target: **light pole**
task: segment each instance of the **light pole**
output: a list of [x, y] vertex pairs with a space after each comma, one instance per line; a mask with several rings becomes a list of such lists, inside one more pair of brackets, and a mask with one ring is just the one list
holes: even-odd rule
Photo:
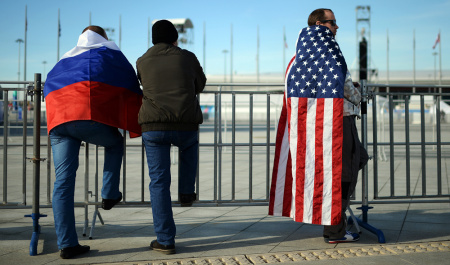
[[438, 54], [439, 53], [435, 52], [431, 54], [434, 56], [434, 79], [436, 85], [436, 57]]
[[227, 51], [226, 49], [222, 51], [224, 54], [224, 82], [226, 82], [226, 54], [228, 53], [228, 49]]
[[43, 65], [43, 78], [45, 78], [46, 74], [46, 67], [47, 61], [44, 60], [42, 63]]
[[19, 44], [18, 57], [18, 81], [20, 81], [20, 54], [21, 48], [20, 50], [21, 43], [25, 42], [23, 40], [19, 38], [19, 40], [18, 38], [15, 42]]

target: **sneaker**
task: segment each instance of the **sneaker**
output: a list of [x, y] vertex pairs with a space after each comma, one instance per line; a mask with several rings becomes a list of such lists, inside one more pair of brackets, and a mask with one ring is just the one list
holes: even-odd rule
[[117, 199], [102, 199], [102, 208], [105, 210], [109, 210], [115, 206], [118, 203], [122, 200], [122, 194], [120, 191], [120, 197]]
[[153, 250], [155, 250], [167, 255], [170, 254], [176, 254], [175, 245], [163, 245], [158, 242], [156, 241], [158, 240], [153, 240], [150, 245], [150, 249]]
[[353, 242], [358, 241], [360, 237], [358, 233], [353, 233], [349, 231], [347, 231], [344, 237], [339, 239], [336, 239], [324, 238], [325, 242], [332, 244], [339, 243]]
[[179, 196], [181, 205], [181, 207], [188, 207], [192, 206], [193, 202], [197, 199], [196, 193], [188, 194], [181, 194], [180, 192]]
[[83, 246], [79, 244], [78, 245], [73, 247], [69, 247], [61, 249], [60, 253], [60, 257], [63, 259], [69, 259], [73, 257], [87, 252], [90, 250], [90, 246], [85, 245]]

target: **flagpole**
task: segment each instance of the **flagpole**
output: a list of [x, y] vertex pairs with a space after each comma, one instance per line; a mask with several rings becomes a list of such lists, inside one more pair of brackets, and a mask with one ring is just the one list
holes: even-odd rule
[[61, 30], [60, 23], [60, 10], [58, 7], [58, 30], [57, 35], [58, 33], [57, 38], [57, 61], [58, 63], [60, 56], [59, 58], [60, 54], [60, 34]]
[[25, 28], [24, 45], [24, 81], [26, 81], [26, 72], [27, 52], [27, 4], [25, 7]]
[[286, 43], [286, 39], [285, 26], [283, 26], [283, 64], [282, 73], [284, 78], [285, 74], [285, 66], [286, 68], [285, 61], [285, 57]]
[[[387, 83], [389, 86], [389, 38], [388, 29], [387, 32]], [[389, 93], [389, 87], [387, 87], [387, 91], [385, 91]]]
[[257, 25], [257, 46], [256, 63], [256, 73], [257, 83], [259, 83], [259, 45], [260, 47], [259, 38], [259, 25]]
[[[413, 85], [417, 84], [416, 83], [416, 61], [415, 54], [416, 50], [415, 35], [415, 28], [413, 31]], [[413, 91], [411, 92], [415, 93], [415, 87], [413, 87]]]
[[[440, 29], [439, 31], [439, 85], [442, 85], [442, 66], [441, 61], [442, 63], [441, 56], [441, 44], [440, 33]], [[439, 88], [440, 91], [439, 91], [441, 94], [441, 89], [443, 88]]]
[[148, 47], [146, 48], [150, 48], [150, 17], [148, 17], [148, 42], [147, 40], [148, 44]]
[[91, 12], [89, 12], [89, 26], [92, 25], [91, 22]]
[[119, 15], [119, 49], [121, 49], [121, 43], [122, 35], [121, 20], [121, 15]]
[[230, 83], [234, 82], [233, 81], [233, 26], [231, 23], [231, 33], [230, 40], [231, 38], [230, 45]]
[[203, 70], [206, 74], [206, 24], [204, 20], [203, 27]]

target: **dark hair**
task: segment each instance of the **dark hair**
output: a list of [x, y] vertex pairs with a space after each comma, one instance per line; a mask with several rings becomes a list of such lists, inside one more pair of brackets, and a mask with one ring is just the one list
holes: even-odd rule
[[314, 10], [309, 16], [308, 19], [308, 26], [312, 26], [315, 25], [316, 22], [319, 21], [325, 20], [325, 11], [329, 11], [333, 13], [335, 13], [330, 9], [322, 8]]
[[106, 39], [108, 39], [107, 35], [105, 31], [102, 27], [93, 25], [87, 27], [83, 30], [82, 34], [83, 33], [88, 30], [89, 30], [93, 31], [102, 36]]

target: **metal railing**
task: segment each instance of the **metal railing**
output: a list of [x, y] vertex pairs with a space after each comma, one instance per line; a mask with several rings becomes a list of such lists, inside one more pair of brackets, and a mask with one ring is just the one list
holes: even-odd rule
[[[354, 200], [352, 204], [362, 204], [363, 224], [374, 233], [379, 233], [366, 224], [369, 204], [417, 202], [448, 202], [449, 193], [443, 190], [449, 186], [443, 179], [442, 160], [450, 157], [450, 140], [445, 132], [450, 125], [441, 123], [441, 97], [450, 95], [442, 93], [376, 92], [377, 88], [392, 87], [396, 85], [368, 84], [362, 81], [363, 109], [360, 127], [362, 142], [373, 158], [362, 171], [360, 201]], [[284, 84], [266, 84], [232, 83], [227, 84], [207, 84], [207, 90], [199, 95], [200, 104], [204, 110], [205, 123], [200, 126], [199, 160], [196, 187], [199, 199], [194, 206], [252, 205], [268, 205], [269, 192], [277, 123], [281, 109]], [[38, 108], [40, 96], [35, 94], [41, 89], [40, 74], [34, 82], [0, 82], [0, 85], [18, 85], [11, 88], [1, 88], [5, 100], [9, 91], [17, 91], [23, 94], [22, 106], [29, 106], [28, 98], [34, 95], [34, 110], [23, 108], [22, 121], [22, 136], [13, 137], [9, 135], [10, 125], [8, 104], [4, 104], [3, 137], [3, 154], [2, 203], [0, 208], [33, 208], [33, 221], [39, 218], [39, 207], [51, 207], [52, 176], [54, 171], [51, 161], [51, 150], [44, 126], [37, 126], [36, 122], [41, 119], [45, 122], [45, 115]], [[125, 150], [122, 169], [122, 185], [123, 201], [117, 207], [135, 207], [149, 205], [148, 177], [146, 172], [144, 148], [140, 139], [128, 139], [124, 137]], [[90, 238], [98, 216], [103, 224], [99, 210], [99, 165], [102, 161], [102, 148], [85, 143], [80, 166], [84, 166], [84, 173], [79, 170], [78, 175], [84, 174], [84, 183], [78, 181], [76, 189], [84, 191], [77, 194], [75, 206], [85, 208], [85, 235], [88, 224], [88, 206], [95, 206]], [[420, 123], [411, 125], [411, 97], [417, 95], [419, 100]], [[177, 148], [172, 149], [172, 194], [177, 194]], [[22, 168], [22, 182], [10, 175], [7, 167]], [[429, 180], [433, 176], [427, 162], [435, 158], [436, 167], [435, 182], [431, 186]], [[43, 160], [36, 152], [45, 147], [47, 168], [35, 166]], [[27, 116], [33, 116], [33, 143], [29, 143], [27, 126], [31, 120]], [[29, 160], [26, 147], [34, 147], [34, 157]], [[32, 186], [33, 196], [29, 195], [30, 185], [28, 179], [31, 175], [35, 179]], [[34, 165], [32, 175], [27, 166], [28, 161], [33, 161]], [[425, 103], [425, 96], [432, 96], [433, 104]], [[390, 134], [387, 142], [384, 137], [379, 142], [379, 135]], [[450, 86], [421, 86], [414, 87], [441, 88]], [[411, 134], [420, 136], [420, 140], [411, 140]], [[41, 144], [41, 128], [44, 141], [47, 137], [47, 144]], [[398, 140], [398, 131], [402, 132], [404, 139]], [[387, 173], [381, 163], [389, 163]], [[40, 193], [41, 184], [47, 189], [45, 193]], [[173, 205], [178, 205], [177, 198], [173, 196]], [[399, 131], [400, 119], [405, 128]], [[434, 138], [428, 141], [430, 129]], [[40, 174], [48, 176], [40, 181]], [[421, 172], [412, 178], [412, 172]], [[368, 188], [372, 179], [373, 190]], [[405, 171], [399, 169], [400, 165], [405, 167]], [[400, 95], [404, 100], [395, 100]], [[93, 178], [94, 185], [89, 185]], [[32, 205], [27, 204], [31, 198]]]
[[[442, 108], [445, 103], [443, 97], [450, 98], [450, 93], [413, 93], [406, 90], [401, 92], [372, 92], [369, 96], [372, 100], [372, 128], [371, 141], [367, 143], [373, 149], [373, 199], [370, 203], [396, 203], [427, 202], [431, 202], [431, 198], [438, 202], [447, 202], [450, 195], [448, 183], [444, 184], [447, 190], [443, 190], [444, 186], [442, 170], [443, 166], [442, 160], [450, 157], [450, 136], [449, 132], [450, 124], [444, 119], [446, 110], [450, 113], [450, 108]], [[378, 90], [382, 88], [393, 88], [406, 87], [403, 85], [366, 84], [367, 89]], [[384, 132], [376, 129], [387, 125], [388, 139], [379, 140], [379, 134]], [[435, 89], [450, 88], [450, 86], [444, 86], [414, 85], [415, 88], [428, 88]], [[380, 163], [388, 162], [388, 171], [380, 169]], [[420, 120], [416, 121], [411, 115], [419, 115]], [[387, 124], [384, 118], [378, 118], [387, 113]], [[429, 164], [435, 162], [435, 167]], [[397, 174], [404, 171], [404, 175]], [[424, 102], [427, 97], [428, 102]], [[439, 198], [447, 199], [436, 200]]]

